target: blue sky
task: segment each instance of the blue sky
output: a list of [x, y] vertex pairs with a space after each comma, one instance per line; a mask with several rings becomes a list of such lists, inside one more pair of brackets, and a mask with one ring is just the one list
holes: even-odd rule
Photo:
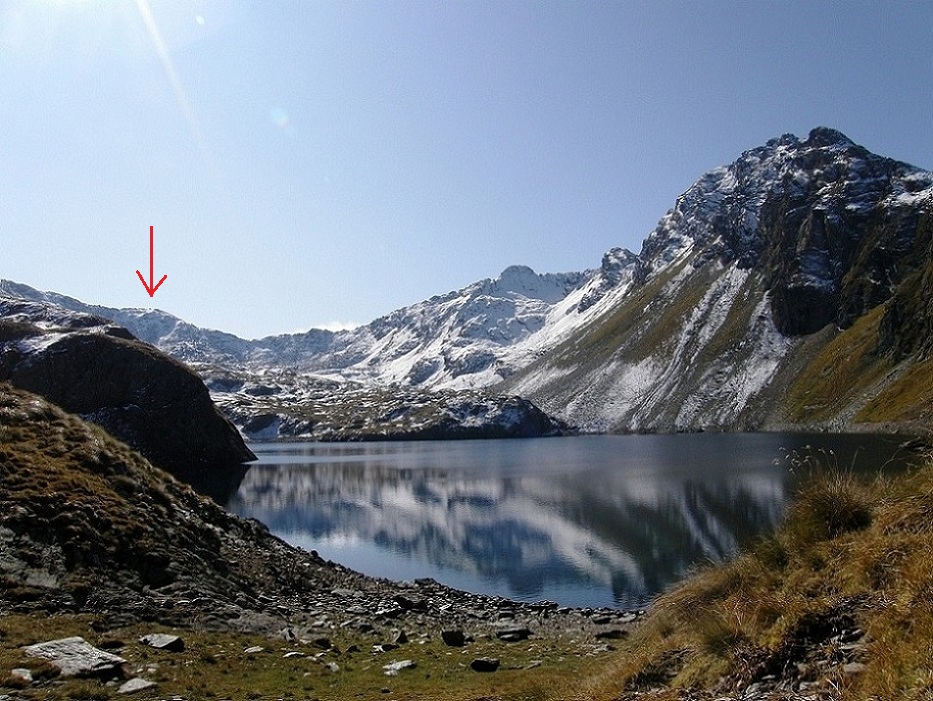
[[[0, 21], [0, 276], [108, 306], [161, 308], [197, 324], [252, 337], [344, 322], [365, 323], [396, 308], [493, 276], [512, 263], [551, 273], [597, 267], [604, 252], [615, 245], [636, 250], [677, 196], [704, 172], [777, 135], [831, 125], [875, 152], [933, 169], [933, 2], [752, 2], [420, 1], [288, 2], [272, 0], [2, 0]], [[147, 271], [149, 225], [155, 226], [155, 274], [169, 277], [151, 301], [134, 272]]]

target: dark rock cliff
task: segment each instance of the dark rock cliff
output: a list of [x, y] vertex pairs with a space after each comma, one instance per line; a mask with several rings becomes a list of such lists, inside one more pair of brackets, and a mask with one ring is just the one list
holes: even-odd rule
[[787, 336], [808, 335], [831, 323], [845, 329], [869, 310], [889, 299], [897, 286], [925, 260], [916, 250], [923, 237], [921, 226], [932, 175], [907, 164], [872, 153], [836, 130], [820, 127], [801, 140], [790, 133], [744, 153], [732, 164], [706, 173], [682, 195], [645, 242], [637, 264], [636, 280], [642, 283], [691, 244], [697, 253], [694, 266], [716, 259], [761, 272], [770, 297], [772, 317], [778, 329]]
[[133, 339], [125, 330], [109, 326], [75, 330], [44, 330], [23, 320], [0, 319], [0, 379], [44, 397], [66, 410], [94, 422], [147, 457], [150, 461], [212, 497], [223, 499], [237, 486], [245, 471], [243, 463], [255, 458], [231, 423], [216, 409], [203, 382], [185, 366], [152, 347]]

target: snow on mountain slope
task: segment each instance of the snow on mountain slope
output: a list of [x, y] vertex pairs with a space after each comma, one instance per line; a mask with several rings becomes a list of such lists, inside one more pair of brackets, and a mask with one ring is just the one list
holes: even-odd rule
[[[814, 129], [805, 141], [789, 134], [743, 154], [731, 166], [712, 169], [683, 194], [646, 240], [635, 264], [633, 282], [606, 315], [578, 329], [574, 337], [505, 382], [504, 389], [529, 397], [546, 411], [585, 429], [627, 431], [758, 428], [792, 421], [782, 397], [817, 362], [839, 365], [824, 352], [827, 343], [842, 336], [872, 310], [890, 300], [904, 281], [930, 263], [929, 245], [933, 230], [933, 174], [872, 154], [837, 131]], [[891, 379], [911, 369], [880, 360], [871, 370]], [[812, 397], [794, 421], [831, 399]], [[884, 391], [885, 383], [862, 388], [870, 394]], [[851, 372], [867, 373], [868, 361]], [[859, 412], [853, 407], [845, 409], [851, 419]], [[880, 348], [876, 329], [870, 341]], [[859, 387], [853, 375], [846, 382]], [[829, 422], [843, 420], [838, 412]]]
[[[634, 255], [615, 249], [606, 255], [603, 267], [597, 270], [563, 275], [537, 274], [527, 267], [515, 266], [506, 269], [498, 279], [481, 281], [461, 290], [408, 307], [375, 321], [360, 331], [373, 335], [371, 351], [363, 362], [346, 369], [357, 378], [450, 389], [485, 386], [500, 381], [567, 337], [581, 324], [595, 317], [611, 303], [612, 292], [618, 293], [630, 279]], [[619, 271], [627, 265], [629, 271]]]
[[217, 331], [201, 329], [159, 310], [113, 309], [85, 304], [71, 298], [0, 280], [0, 293], [56, 304], [75, 311], [110, 318], [137, 336], [186, 362], [236, 367], [255, 371], [271, 368], [310, 372], [339, 379], [378, 384], [397, 383], [436, 389], [457, 389], [486, 386], [499, 381], [570, 335], [576, 327], [604, 311], [632, 279], [635, 255], [617, 248], [605, 255], [601, 268], [581, 273], [539, 274], [524, 266], [509, 266], [498, 278], [479, 281], [465, 288], [400, 309], [356, 329], [335, 332], [313, 329], [305, 333], [274, 336], [252, 341]]

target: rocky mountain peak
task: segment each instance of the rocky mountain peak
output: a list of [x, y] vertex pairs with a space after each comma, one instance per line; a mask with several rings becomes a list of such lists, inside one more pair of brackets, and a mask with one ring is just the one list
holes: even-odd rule
[[903, 256], [912, 248], [920, 214], [933, 208], [933, 174], [868, 151], [837, 130], [818, 126], [804, 141], [790, 133], [741, 154], [732, 164], [709, 171], [684, 192], [645, 241], [636, 266], [636, 281], [641, 283], [680, 256], [693, 251], [693, 266], [702, 266], [713, 260], [737, 261], [740, 267], [761, 271], [767, 279], [775, 321], [782, 332], [792, 335], [809, 333], [831, 322], [843, 325], [887, 298], [903, 273]]
[[841, 132], [835, 129], [821, 126], [811, 130], [804, 145], [810, 148], [816, 148], [832, 146], [848, 147], [857, 146], [851, 139]]

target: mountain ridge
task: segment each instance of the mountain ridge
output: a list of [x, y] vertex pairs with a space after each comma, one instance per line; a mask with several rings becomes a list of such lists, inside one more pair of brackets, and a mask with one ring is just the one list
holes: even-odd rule
[[[807, 410], [778, 411], [773, 404], [785, 394], [796, 397], [796, 373], [805, 377], [826, 343], [858, 325], [874, 310], [884, 307], [872, 324], [872, 353], [889, 358], [889, 373], [902, 373], [929, 355], [933, 313], [923, 303], [931, 287], [933, 173], [868, 151], [837, 130], [819, 126], [802, 139], [788, 133], [744, 152], [729, 165], [710, 169], [682, 194], [645, 239], [639, 254], [616, 247], [605, 254], [599, 267], [575, 273], [536, 273], [526, 266], [511, 265], [498, 276], [401, 308], [350, 331], [313, 330], [250, 341], [193, 326], [164, 313], [94, 307], [63, 298], [74, 309], [113, 318], [133, 333], [187, 362], [240, 368], [256, 374], [271, 368], [343, 382], [450, 390], [490, 387], [530, 398], [559, 419], [588, 431], [688, 430], [771, 427], [809, 424]], [[854, 405], [817, 421], [819, 426], [847, 427], [858, 413]], [[3, 281], [0, 289], [41, 297], [43, 293]], [[871, 420], [891, 419], [882, 411]]]

